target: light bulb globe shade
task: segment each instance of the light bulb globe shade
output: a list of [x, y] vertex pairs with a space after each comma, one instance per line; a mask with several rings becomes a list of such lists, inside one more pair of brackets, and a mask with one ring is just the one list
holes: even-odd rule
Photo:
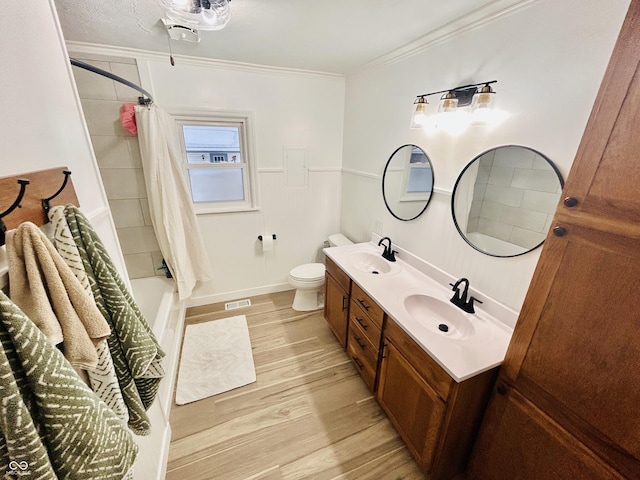
[[483, 125], [491, 123], [493, 118], [493, 110], [495, 99], [495, 93], [489, 85], [485, 85], [474, 95], [471, 107], [471, 122], [474, 124], [479, 124]]
[[411, 129], [419, 129], [424, 127], [427, 123], [428, 119], [427, 110], [426, 108], [427, 104], [426, 100], [421, 96], [415, 103], [414, 112], [413, 110], [410, 126]]
[[197, 30], [219, 30], [225, 27], [229, 23], [230, 17], [230, 13], [229, 0], [162, 0], [167, 10], [167, 15], [168, 19], [176, 23], [193, 28]]
[[444, 113], [452, 113], [456, 111], [458, 104], [458, 100], [453, 93], [449, 92], [441, 97], [439, 108], [439, 112]]

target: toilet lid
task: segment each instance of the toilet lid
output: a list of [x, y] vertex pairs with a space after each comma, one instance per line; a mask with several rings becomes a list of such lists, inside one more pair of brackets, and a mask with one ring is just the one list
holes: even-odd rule
[[298, 280], [305, 281], [315, 280], [324, 277], [325, 269], [324, 264], [320, 263], [311, 263], [307, 264], [304, 264], [294, 268], [290, 271], [290, 276]]

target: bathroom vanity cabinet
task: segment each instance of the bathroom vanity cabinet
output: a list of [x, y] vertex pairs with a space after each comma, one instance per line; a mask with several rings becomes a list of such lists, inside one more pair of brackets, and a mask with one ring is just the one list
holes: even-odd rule
[[529, 289], [473, 454], [468, 477], [477, 480], [548, 479], [640, 479], [640, 318], [637, 289], [640, 279], [640, 210], [638, 154], [640, 143], [640, 1], [633, 0], [615, 48], [565, 187], [563, 194]]
[[325, 298], [324, 315], [332, 331], [343, 348], [346, 348], [347, 342], [347, 336], [349, 305], [351, 282], [349, 276], [340, 269], [328, 256], [326, 259], [325, 284]]
[[[381, 308], [379, 304], [327, 256], [326, 295], [325, 316], [331, 329], [344, 347], [342, 334], [347, 336], [346, 350], [356, 369], [376, 398], [424, 472], [433, 480], [450, 480], [465, 470], [468, 457], [498, 371], [498, 366], [458, 383]], [[344, 322], [346, 309], [348, 322]]]
[[455, 381], [390, 317], [385, 324], [382, 359], [377, 399], [400, 434], [419, 464], [431, 479], [450, 479], [463, 472], [497, 374], [497, 367], [459, 383]]

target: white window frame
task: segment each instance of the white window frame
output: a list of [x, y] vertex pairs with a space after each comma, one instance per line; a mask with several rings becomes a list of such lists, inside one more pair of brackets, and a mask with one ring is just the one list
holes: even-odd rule
[[[176, 122], [180, 144], [183, 163], [182, 167], [187, 185], [190, 181], [189, 170], [207, 168], [241, 168], [243, 175], [244, 200], [227, 202], [192, 202], [196, 215], [251, 211], [259, 210], [258, 199], [258, 194], [256, 186], [256, 173], [254, 149], [253, 114], [249, 112], [225, 111], [181, 111], [171, 113]], [[203, 164], [192, 164], [188, 163], [186, 147], [183, 132], [183, 125], [222, 126], [239, 126], [241, 149], [243, 162], [239, 164], [221, 164], [217, 163]], [[189, 193], [191, 196], [191, 189], [189, 185]]]
[[[410, 202], [423, 201], [428, 199], [433, 189], [433, 183], [430, 188], [432, 189], [413, 192], [408, 191], [411, 173], [415, 170], [422, 169], [427, 169], [431, 170], [431, 165], [428, 163], [415, 163], [413, 164], [409, 163], [405, 169], [404, 172], [402, 195], [399, 201], [402, 202]], [[433, 172], [432, 177], [433, 179]]]

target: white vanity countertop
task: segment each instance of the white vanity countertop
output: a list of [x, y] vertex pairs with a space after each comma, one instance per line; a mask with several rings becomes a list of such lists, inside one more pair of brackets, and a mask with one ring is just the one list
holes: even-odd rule
[[[513, 330], [507, 325], [514, 324], [517, 313], [474, 290], [468, 292], [485, 303], [475, 305], [476, 314], [467, 314], [449, 302], [453, 292], [448, 283], [457, 279], [446, 279], [446, 274], [394, 246], [394, 250], [400, 250], [395, 263], [391, 263], [391, 273], [376, 275], [359, 268], [356, 260], [360, 253], [380, 256], [380, 260], [389, 263], [381, 257], [382, 247], [372, 243], [361, 243], [338, 247], [325, 248], [323, 252], [344, 271], [400, 326], [458, 383], [502, 364]], [[405, 297], [414, 294], [423, 294], [446, 302], [445, 309], [453, 306], [451, 314], [464, 317], [472, 328], [466, 338], [452, 338], [460, 333], [453, 330], [444, 334], [434, 327], [434, 321], [422, 322], [410, 314], [404, 304]], [[431, 269], [433, 276], [422, 273]], [[402, 261], [404, 256], [410, 261]], [[499, 319], [496, 315], [504, 317]]]

